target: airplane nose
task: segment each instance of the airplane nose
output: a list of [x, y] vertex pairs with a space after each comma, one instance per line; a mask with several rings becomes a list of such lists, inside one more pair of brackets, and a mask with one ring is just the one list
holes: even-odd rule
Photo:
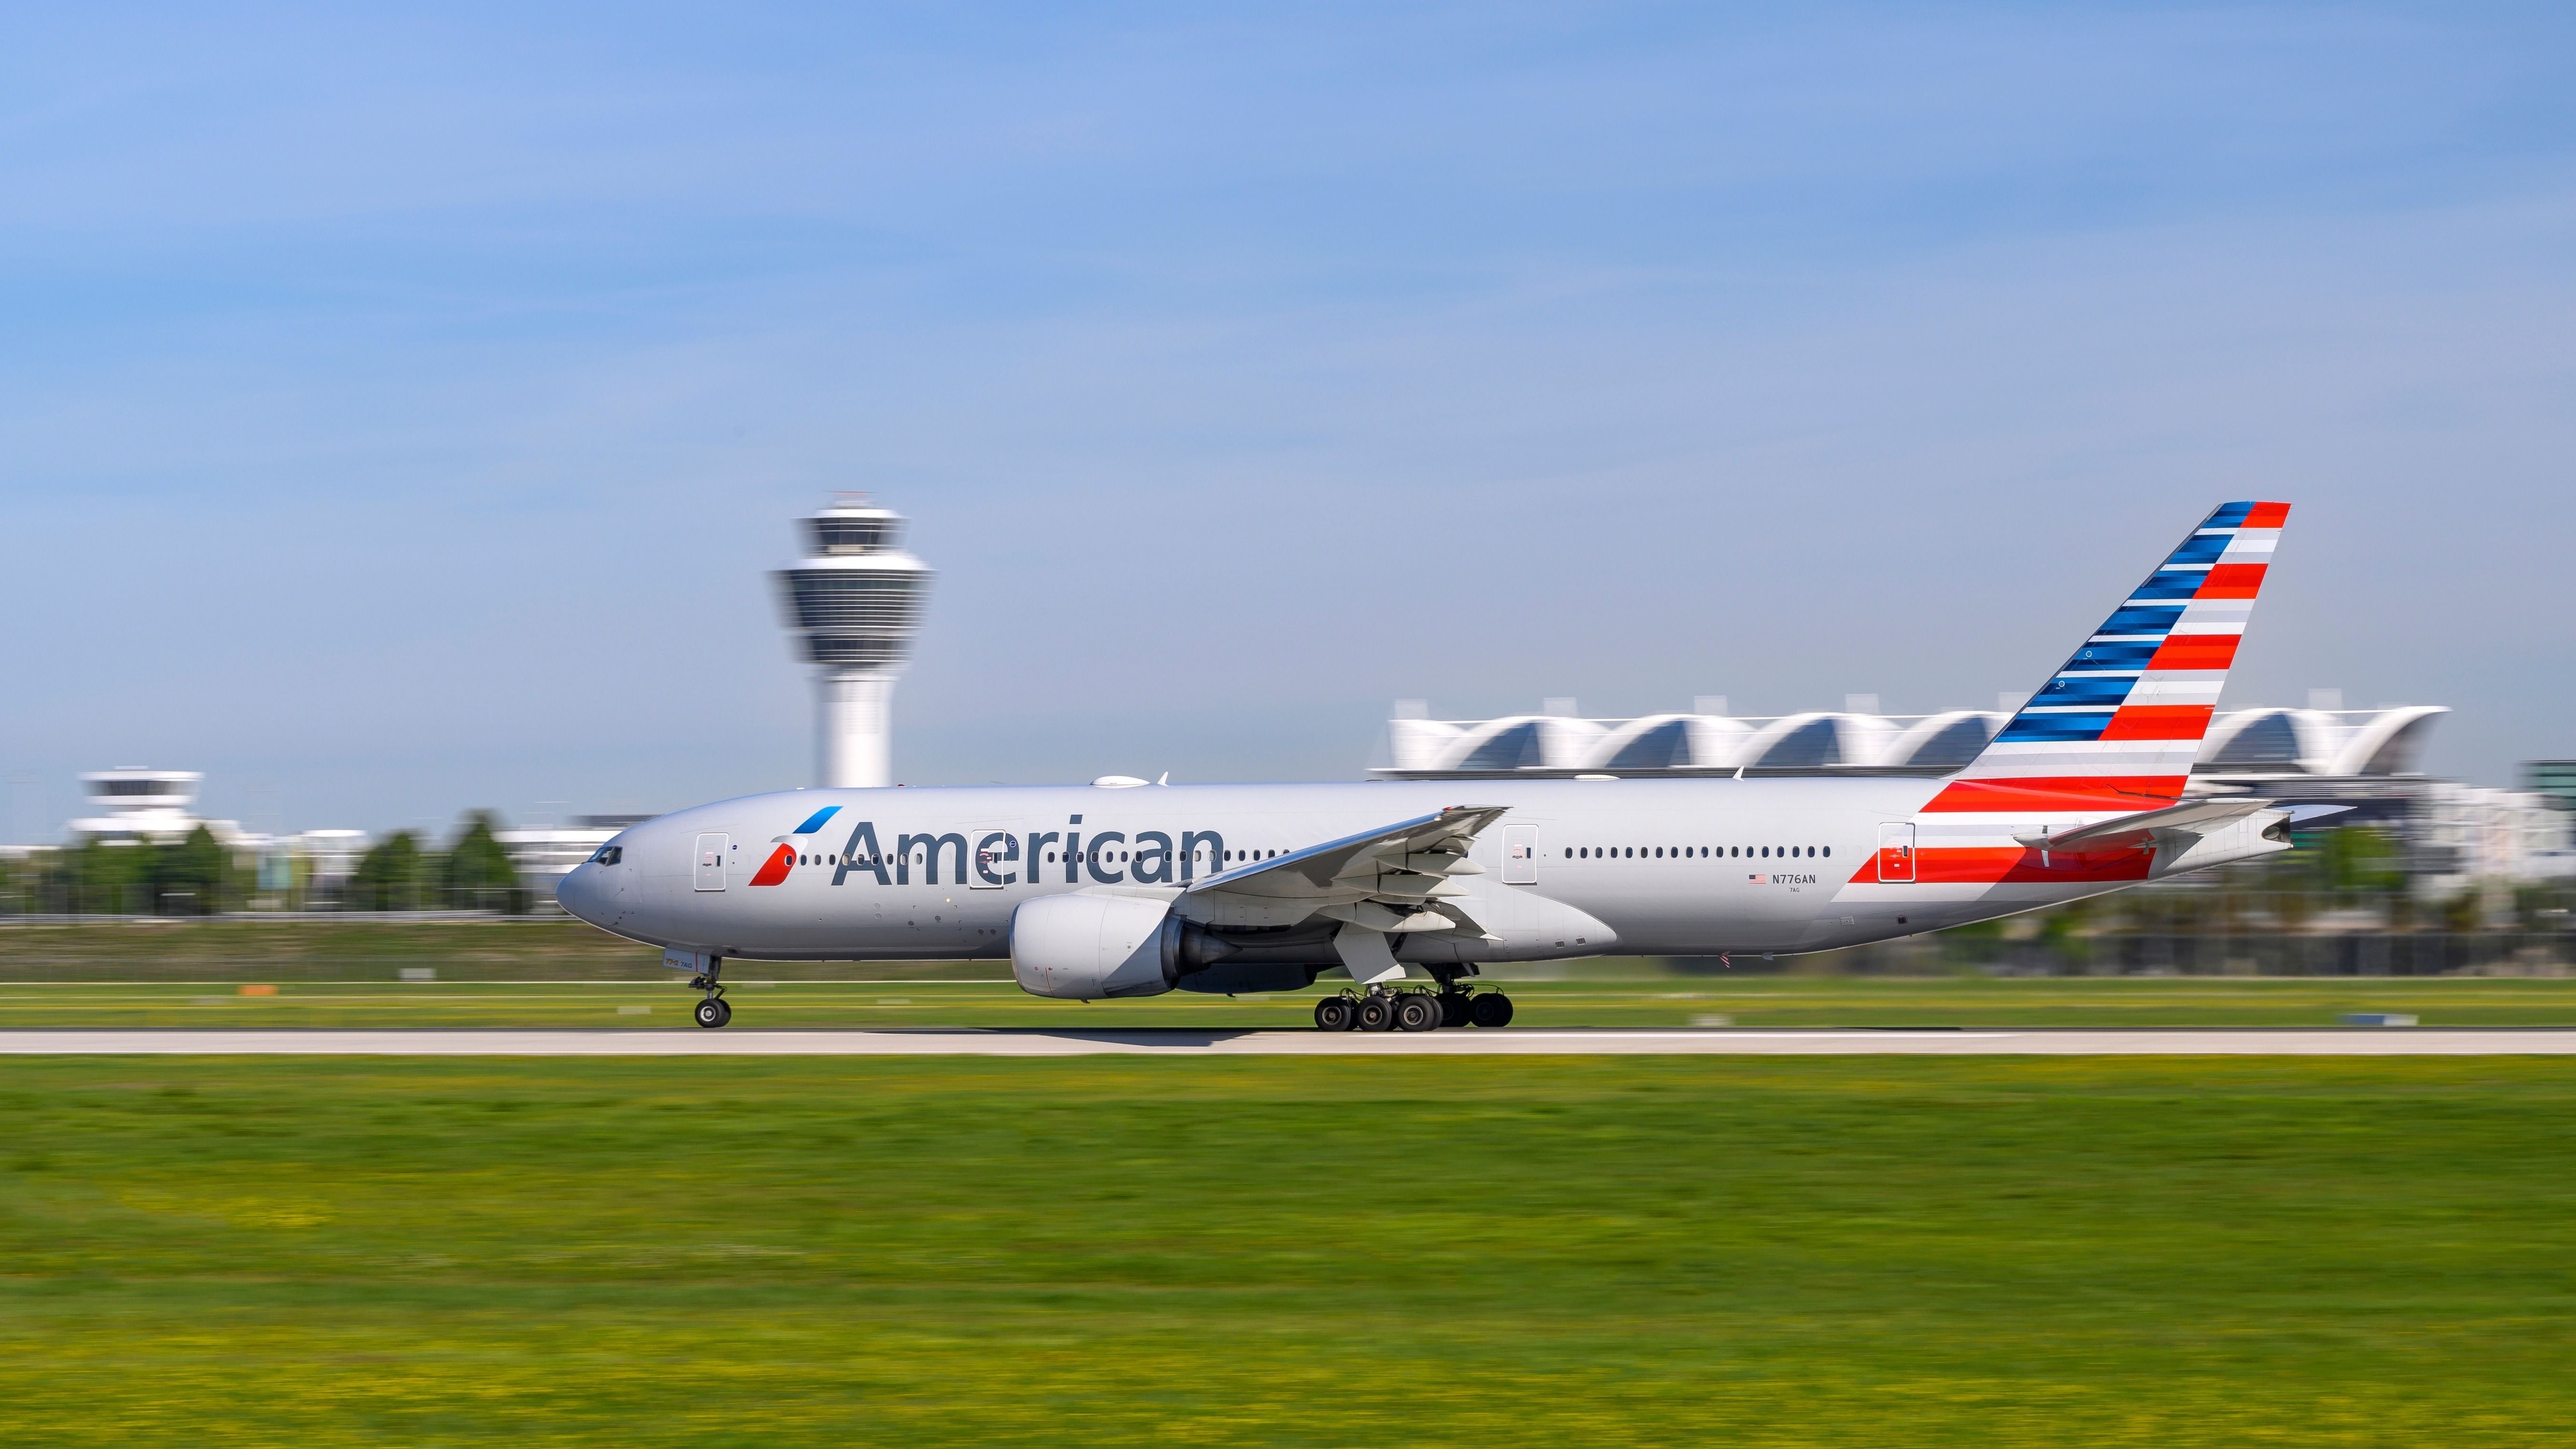
[[576, 867], [559, 882], [556, 892], [557, 901], [570, 914], [596, 925], [602, 912], [603, 883], [601, 877], [604, 868], [594, 864], [585, 863]]

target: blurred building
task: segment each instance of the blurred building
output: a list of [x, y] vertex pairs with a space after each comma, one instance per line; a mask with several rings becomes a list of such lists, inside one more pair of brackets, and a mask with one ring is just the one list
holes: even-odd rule
[[2521, 785], [2524, 790], [2543, 796], [2555, 809], [2576, 813], [2576, 760], [2542, 760], [2525, 762], [2521, 767]]
[[[2423, 895], [2454, 895], [2473, 882], [2546, 880], [2576, 874], [2568, 828], [2576, 819], [2576, 762], [2540, 762], [2525, 768], [2526, 791], [2499, 790], [2428, 778], [2419, 769], [2433, 725], [2449, 710], [2436, 705], [2344, 710], [2335, 692], [2320, 690], [2307, 708], [2253, 707], [2216, 714], [2192, 771], [2195, 793], [2253, 793], [2288, 803], [2330, 803], [2348, 807], [2335, 824], [2381, 824], [2401, 832], [2414, 888]], [[1873, 696], [1854, 695], [1843, 709], [1760, 718], [1730, 715], [1722, 697], [1703, 697], [1692, 711], [1623, 719], [1579, 718], [1570, 701], [1549, 701], [1540, 713], [1483, 720], [1434, 720], [1418, 701], [1400, 701], [1389, 724], [1383, 777], [1415, 779], [1868, 774], [1933, 778], [1966, 766], [2011, 717], [2011, 709], [1946, 711], [1924, 715], [1882, 715]]]
[[69, 821], [66, 829], [76, 843], [94, 839], [112, 842], [170, 843], [183, 840], [202, 824], [219, 841], [229, 845], [239, 844], [244, 836], [237, 822], [199, 819], [193, 812], [204, 777], [201, 772], [156, 770], [138, 765], [82, 774], [78, 779], [93, 808], [102, 813]]
[[782, 608], [801, 657], [815, 668], [818, 785], [829, 787], [878, 787], [890, 784], [890, 702], [895, 683], [907, 661], [933, 571], [900, 547], [906, 519], [890, 510], [870, 504], [864, 494], [842, 494], [835, 503], [804, 520], [808, 554], [794, 566], [776, 573]]
[[[114, 846], [169, 845], [183, 841], [201, 826], [228, 852], [235, 868], [247, 873], [253, 909], [272, 909], [291, 903], [307, 906], [331, 904], [373, 842], [366, 832], [350, 829], [317, 829], [284, 836], [247, 831], [233, 820], [204, 818], [195, 812], [204, 779], [203, 773], [130, 766], [79, 775], [80, 786], [95, 813], [65, 822], [66, 846], [76, 850], [93, 842]], [[0, 859], [43, 863], [58, 859], [65, 845], [35, 844], [0, 848]]]
[[[1389, 723], [1388, 762], [1371, 773], [1394, 778], [1542, 777], [1579, 774], [1660, 775], [1863, 773], [1934, 776], [1961, 768], [1977, 755], [2010, 718], [2010, 710], [1954, 710], [1925, 715], [1878, 714], [1873, 696], [1851, 696], [1842, 711], [1815, 711], [1775, 717], [1739, 717], [1724, 713], [1722, 697], [1703, 698], [1695, 711], [1624, 719], [1584, 719], [1567, 709], [1481, 721], [1431, 719], [1417, 702], [1401, 702]], [[2208, 781], [2297, 781], [2304, 788], [2325, 780], [2394, 778], [2416, 774], [2432, 724], [2449, 710], [2436, 705], [2369, 709], [2249, 707], [2215, 716], [2193, 773]]]
[[364, 830], [325, 827], [269, 839], [262, 856], [260, 882], [263, 891], [303, 890], [309, 900], [338, 900], [374, 841]]
[[2576, 876], [2576, 849], [2570, 849], [2570, 817], [2543, 794], [2478, 787], [2450, 781], [2426, 781], [2414, 795], [2406, 822], [2409, 872], [2420, 895], [2450, 895], [2478, 881], [2526, 882]]

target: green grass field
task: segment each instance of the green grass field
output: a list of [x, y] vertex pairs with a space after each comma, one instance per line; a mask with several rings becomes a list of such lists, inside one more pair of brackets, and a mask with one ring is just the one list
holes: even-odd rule
[[[223, 918], [180, 922], [0, 923], [0, 1028], [154, 1026], [554, 1026], [684, 1030], [690, 998], [653, 951], [567, 919], [470, 917], [412, 923], [323, 916], [289, 920]], [[2576, 1025], [2576, 977], [1992, 978], [1975, 974], [1912, 978], [1815, 974], [1809, 961], [1795, 974], [1686, 975], [1651, 960], [1593, 960], [1500, 971], [1556, 979], [1500, 980], [1521, 1006], [1520, 1024], [1539, 1026], [1953, 1026], [2333, 1026], [2345, 1012], [2413, 1012], [2428, 1026]], [[1306, 1025], [1313, 992], [1234, 1000], [1179, 992], [1150, 1000], [1089, 1005], [1032, 1000], [1009, 985], [1006, 962], [733, 964], [738, 1031], [761, 1027], [976, 1026], [1228, 1029]]]
[[[1645, 975], [1503, 983], [1518, 1005], [1517, 1026], [2155, 1026], [2334, 1026], [2346, 1012], [2407, 1012], [2430, 1026], [2576, 1025], [2576, 980], [2491, 978], [2135, 978], [1911, 979], [1774, 976], [1721, 979]], [[287, 981], [250, 984], [276, 993], [245, 995], [235, 982], [0, 983], [0, 1029], [67, 1027], [567, 1027], [687, 1030], [693, 994], [669, 978], [630, 982]], [[1233, 999], [1177, 992], [1153, 999], [1087, 1004], [1029, 998], [1007, 981], [753, 981], [734, 987], [735, 1030], [790, 1027], [1305, 1028], [1315, 991]]]
[[0, 1064], [0, 1354], [0, 1443], [60, 1445], [1148, 1443], [1152, 1444], [2527, 1445], [2563, 1443], [2576, 1408], [2576, 1064], [2533, 1060], [609, 1060], [17, 1059]]

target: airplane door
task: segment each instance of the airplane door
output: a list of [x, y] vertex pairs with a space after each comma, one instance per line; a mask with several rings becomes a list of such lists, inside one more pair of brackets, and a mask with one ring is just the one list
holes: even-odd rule
[[1907, 883], [1916, 880], [1915, 836], [1916, 828], [1913, 823], [1888, 823], [1881, 826], [1878, 856], [1878, 878], [1881, 883]]
[[1021, 824], [1017, 820], [980, 823], [967, 831], [970, 851], [967, 885], [974, 889], [999, 889], [1034, 877], [1021, 860]]
[[1533, 825], [1507, 825], [1504, 830], [1504, 858], [1502, 881], [1507, 884], [1536, 884], [1536, 843], [1537, 827]]
[[693, 861], [693, 884], [697, 891], [722, 891], [726, 889], [725, 873], [730, 841], [727, 834], [699, 834], [696, 839]]

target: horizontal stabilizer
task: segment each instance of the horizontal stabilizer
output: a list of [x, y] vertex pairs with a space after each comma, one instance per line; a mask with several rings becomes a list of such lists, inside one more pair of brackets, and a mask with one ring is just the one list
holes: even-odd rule
[[2076, 851], [2158, 831], [2176, 831], [2194, 834], [2206, 833], [2209, 828], [2275, 808], [2272, 801], [2263, 799], [2229, 798], [2191, 802], [2122, 816], [2049, 834], [2014, 837], [2024, 846], [2045, 851]]

